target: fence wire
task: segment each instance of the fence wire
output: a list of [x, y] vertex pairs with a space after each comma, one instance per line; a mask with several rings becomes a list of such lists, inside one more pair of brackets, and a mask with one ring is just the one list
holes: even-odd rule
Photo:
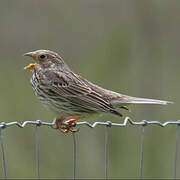
[[[110, 121], [102, 122], [96, 122], [92, 123], [92, 124], [86, 121], [73, 123], [72, 125], [73, 127], [78, 126], [87, 126], [91, 128], [95, 128], [97, 126], [102, 125], [100, 126], [105, 126], [105, 177], [103, 177], [107, 180], [108, 178], [108, 172], [109, 168], [108, 164], [109, 158], [109, 128], [113, 126], [124, 127], [128, 125], [128, 124], [136, 126], [141, 126], [141, 142], [140, 149], [141, 149], [140, 153], [139, 178], [143, 180], [143, 165], [144, 157], [143, 159], [144, 153], [144, 142], [145, 126], [152, 125], [160, 126], [161, 127], [165, 127], [169, 125], [175, 125], [176, 127], [176, 138], [175, 142], [174, 163], [174, 167], [173, 178], [176, 179], [177, 171], [178, 156], [179, 146], [179, 130], [180, 120], [174, 121], [167, 121], [163, 123], [162, 123], [158, 121], [149, 121], [145, 120], [139, 121], [133, 121], [130, 117], [126, 117], [123, 122], [124, 123], [115, 123]], [[2, 158], [3, 164], [2, 162], [4, 177], [4, 179], [7, 179], [7, 171], [6, 158], [5, 153], [4, 140], [2, 132], [5, 129], [12, 126], [16, 126], [20, 128], [23, 128], [28, 125], [33, 125], [35, 126], [36, 134], [36, 157], [37, 175], [37, 179], [40, 179], [40, 156], [39, 149], [40, 151], [39, 138], [39, 127], [44, 126], [54, 127], [56, 124], [56, 118], [51, 122], [45, 122], [40, 120], [30, 121], [25, 121], [22, 123], [16, 121], [12, 122], [1, 122], [0, 125], [0, 135]], [[73, 179], [75, 180], [76, 178], [76, 173], [77, 169], [76, 165], [77, 163], [76, 152], [77, 146], [76, 137], [75, 133], [72, 133], [73, 143]]]

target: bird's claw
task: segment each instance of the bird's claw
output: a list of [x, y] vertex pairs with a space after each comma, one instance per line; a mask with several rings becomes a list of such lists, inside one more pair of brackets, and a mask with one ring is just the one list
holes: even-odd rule
[[76, 115], [72, 116], [62, 116], [56, 119], [56, 124], [55, 129], [59, 129], [60, 131], [64, 133], [68, 133], [70, 132], [74, 133], [80, 130], [78, 129], [74, 129], [72, 128], [76, 125], [75, 124], [79, 119], [80, 118], [76, 118], [74, 117], [79, 117], [79, 115]]

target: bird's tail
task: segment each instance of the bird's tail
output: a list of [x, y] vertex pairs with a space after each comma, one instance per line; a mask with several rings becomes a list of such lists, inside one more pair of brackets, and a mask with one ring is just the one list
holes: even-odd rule
[[151, 99], [144, 98], [140, 98], [128, 96], [123, 96], [117, 99], [114, 99], [112, 103], [115, 104], [158, 104], [165, 105], [170, 103], [174, 103], [173, 102], [161, 100]]

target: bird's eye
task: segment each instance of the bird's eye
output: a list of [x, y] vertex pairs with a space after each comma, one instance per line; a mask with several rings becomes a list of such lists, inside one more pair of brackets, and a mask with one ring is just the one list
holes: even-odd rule
[[39, 56], [40, 60], [41, 58], [42, 60], [46, 58], [46, 56], [42, 54], [42, 55]]

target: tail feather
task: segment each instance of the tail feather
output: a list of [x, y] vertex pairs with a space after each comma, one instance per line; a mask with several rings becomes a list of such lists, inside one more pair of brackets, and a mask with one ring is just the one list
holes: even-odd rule
[[123, 96], [117, 99], [112, 100], [112, 104], [158, 104], [165, 105], [170, 103], [174, 103], [169, 101], [159, 100], [154, 99], [140, 98], [127, 96]]

